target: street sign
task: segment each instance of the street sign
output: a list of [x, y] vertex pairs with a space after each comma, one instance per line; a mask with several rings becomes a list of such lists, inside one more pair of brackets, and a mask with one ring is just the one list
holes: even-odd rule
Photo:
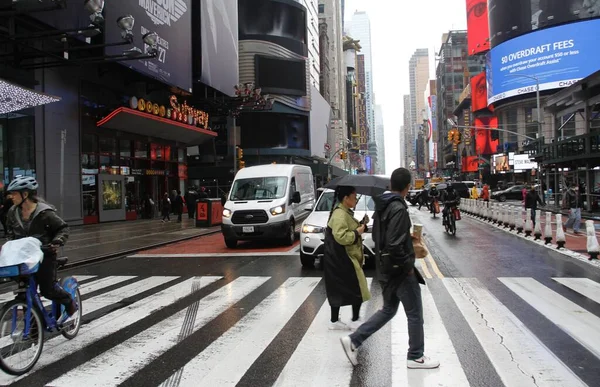
[[331, 148], [330, 144], [326, 143], [324, 145], [324, 149], [328, 151], [332, 150], [331, 149]]

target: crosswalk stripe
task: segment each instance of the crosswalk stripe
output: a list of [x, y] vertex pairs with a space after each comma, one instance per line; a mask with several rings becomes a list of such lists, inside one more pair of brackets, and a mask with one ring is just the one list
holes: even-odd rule
[[427, 350], [425, 354], [441, 362], [440, 368], [432, 370], [409, 370], [406, 365], [408, 342], [408, 326], [407, 319], [401, 303], [398, 313], [392, 321], [391, 331], [392, 341], [392, 386], [442, 386], [451, 381], [453, 386], [468, 386], [469, 384], [458, 357], [429, 288], [425, 286], [421, 286], [423, 309], [425, 341]]
[[[476, 279], [460, 278], [442, 280], [444, 284], [483, 348], [504, 384], [508, 386], [586, 386], [582, 381], [565, 365], [512, 313]], [[547, 295], [547, 300], [554, 300], [552, 295]], [[510, 284], [504, 283], [511, 287], [511, 279], [507, 279]]]
[[[344, 354], [339, 339], [345, 335], [350, 334], [350, 331], [331, 331], [328, 327], [330, 319], [330, 305], [326, 299], [322, 306], [296, 349], [279, 376], [274, 386], [276, 387], [349, 385], [352, 377], [353, 368]], [[365, 315], [369, 302], [361, 305], [361, 316], [365, 319]], [[350, 307], [341, 309], [340, 318], [345, 321], [351, 321], [351, 318], [343, 318], [343, 313], [349, 311]], [[371, 288], [372, 278], [367, 278], [367, 283]]]
[[[35, 367], [34, 372], [54, 363], [67, 356], [86, 347], [91, 344], [139, 321], [185, 297], [190, 295], [193, 284], [199, 280], [202, 288], [222, 278], [218, 276], [207, 276], [203, 277], [194, 277], [170, 287], [121, 309], [107, 314], [102, 317], [82, 326], [78, 336], [72, 340], [66, 341], [61, 336], [45, 341], [43, 353]], [[26, 376], [14, 377], [0, 372], [0, 385], [10, 385]]]
[[195, 387], [200, 385], [213, 386], [235, 386], [252, 364], [288, 321], [321, 280], [321, 278], [289, 278], [276, 290], [253, 309], [237, 323], [202, 352], [183, 367], [179, 386], [190, 386]]
[[[153, 360], [173, 347], [266, 282], [271, 277], [241, 277], [201, 299], [196, 305], [191, 306], [160, 322], [69, 372], [48, 384], [55, 387], [76, 385], [97, 386], [116, 385], [123, 382]], [[188, 325], [192, 328], [182, 332], [182, 326]], [[194, 310], [195, 315], [190, 314], [190, 310]]]
[[162, 285], [179, 277], [175, 276], [157, 276], [144, 279], [125, 286], [91, 298], [84, 301], [83, 304], [83, 308], [84, 316], [104, 308], [118, 303], [122, 300], [136, 295]]
[[80, 292], [82, 295], [93, 292], [127, 281], [136, 277], [137, 276], [110, 276], [96, 280], [92, 282], [84, 284], [80, 287]]
[[597, 283], [587, 278], [552, 278], [557, 282], [571, 289], [596, 302], [596, 303], [600, 303], [600, 284]]
[[600, 319], [596, 316], [531, 278], [499, 278], [500, 281], [539, 312], [595, 355], [600, 358], [600, 330], [597, 329], [600, 325]]
[[76, 274], [72, 276], [76, 278], [78, 282], [81, 282], [95, 278], [99, 277], [96, 275], [78, 275]]

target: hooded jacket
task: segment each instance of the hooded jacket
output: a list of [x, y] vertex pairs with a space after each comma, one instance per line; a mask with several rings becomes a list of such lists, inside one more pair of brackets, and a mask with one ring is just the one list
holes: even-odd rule
[[[37, 204], [36, 210], [32, 213], [28, 229], [26, 229], [18, 206], [13, 206], [9, 209], [7, 217], [7, 234], [9, 240], [13, 240], [28, 237], [33, 237], [41, 241], [43, 246], [52, 244], [65, 245], [69, 235], [69, 229], [67, 223], [57, 215], [55, 209], [47, 203], [41, 202]], [[45, 251], [46, 254], [54, 254], [49, 251]]]
[[376, 205], [376, 209], [374, 219], [373, 237], [375, 242], [377, 272], [380, 280], [386, 282], [395, 279], [404, 279], [413, 269], [420, 283], [425, 283], [421, 275], [415, 268], [415, 254], [410, 230], [412, 226], [408, 211], [408, 207], [403, 197], [394, 193], [385, 193], [375, 199]]

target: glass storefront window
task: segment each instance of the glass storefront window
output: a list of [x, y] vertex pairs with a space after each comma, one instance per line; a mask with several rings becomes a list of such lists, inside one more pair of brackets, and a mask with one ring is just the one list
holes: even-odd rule
[[148, 145], [149, 144], [138, 141], [136, 141], [135, 144], [135, 158], [148, 158]]
[[120, 140], [119, 143], [119, 148], [120, 156], [123, 157], [131, 157], [132, 153], [132, 141], [128, 140]]
[[100, 137], [99, 140], [99, 153], [104, 154], [112, 155], [116, 154], [117, 149], [116, 144], [116, 139], [112, 138], [104, 137]]
[[31, 176], [35, 176], [35, 121], [33, 115], [33, 111], [30, 109], [3, 115], [0, 115], [0, 170], [2, 171], [4, 183], [7, 184], [15, 177], [19, 175]]
[[185, 149], [181, 148], [179, 148], [178, 151], [178, 157], [177, 161], [180, 163], [185, 163], [186, 160], [185, 155], [186, 157], [186, 153]]
[[81, 157], [81, 165], [82, 169], [92, 171], [88, 173], [97, 173], [98, 165], [98, 159], [96, 154], [82, 154]]
[[92, 134], [84, 134], [82, 138], [82, 152], [85, 153], [98, 153], [98, 145], [97, 136]]
[[97, 175], [83, 175], [82, 178], [83, 205], [84, 211], [84, 216], [92, 216], [97, 215]]

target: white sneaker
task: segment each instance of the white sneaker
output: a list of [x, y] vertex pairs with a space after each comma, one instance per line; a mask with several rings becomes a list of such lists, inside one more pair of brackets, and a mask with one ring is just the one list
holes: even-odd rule
[[337, 321], [332, 323], [331, 321], [329, 324], [329, 330], [341, 330], [346, 331], [351, 330], [350, 327], [343, 322], [339, 320]]
[[359, 364], [357, 357], [358, 350], [357, 352], [357, 350], [352, 343], [350, 336], [345, 336], [339, 339], [346, 355], [348, 359], [353, 366], [355, 366]]
[[412, 360], [407, 360], [407, 368], [412, 369], [432, 369], [437, 368], [440, 366], [440, 362], [436, 360], [433, 360], [426, 356], [422, 356], [421, 358]]

